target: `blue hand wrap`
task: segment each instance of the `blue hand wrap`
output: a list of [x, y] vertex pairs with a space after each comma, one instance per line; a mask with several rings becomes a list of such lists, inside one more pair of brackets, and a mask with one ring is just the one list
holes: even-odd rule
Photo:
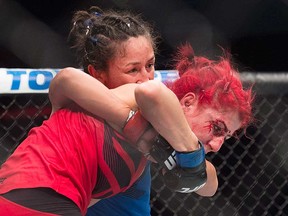
[[191, 168], [199, 166], [205, 159], [205, 151], [202, 142], [198, 141], [200, 147], [198, 150], [191, 152], [177, 152], [176, 150], [176, 157], [177, 163], [180, 167], [185, 168]]

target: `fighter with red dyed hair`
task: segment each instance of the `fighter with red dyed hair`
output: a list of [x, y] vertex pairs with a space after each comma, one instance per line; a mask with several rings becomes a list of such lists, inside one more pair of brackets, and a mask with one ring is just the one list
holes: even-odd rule
[[[201, 183], [195, 192], [204, 196], [211, 196], [216, 192], [218, 185], [215, 167], [203, 157], [201, 153], [215, 152], [219, 150], [224, 140], [232, 136], [240, 129], [246, 127], [252, 118], [251, 104], [253, 98], [250, 89], [244, 90], [237, 71], [231, 67], [229, 59], [221, 59], [217, 61], [211, 61], [203, 57], [195, 57], [191, 47], [186, 45], [180, 49], [177, 67], [180, 77], [174, 83], [170, 83], [168, 88], [161, 82], [152, 80], [139, 84], [132, 84], [124, 85], [112, 90], [108, 89], [95, 79], [77, 69], [67, 68], [58, 73], [51, 86], [50, 96], [54, 111], [51, 117], [41, 126], [32, 131], [24, 142], [2, 166], [0, 172], [0, 206], [13, 214], [13, 210], [48, 215], [60, 213], [54, 209], [55, 199], [72, 200], [76, 205], [84, 215], [91, 197], [100, 198], [114, 195], [129, 188], [144, 169], [143, 157], [137, 153], [137, 149], [145, 154], [154, 152], [136, 143], [129, 143], [130, 138], [123, 131], [127, 125], [126, 119], [131, 110], [138, 109], [146, 120], [135, 123], [139, 126], [147, 120], [160, 135], [164, 137], [174, 151], [177, 164], [172, 170], [166, 170], [170, 177], [175, 179], [172, 172], [180, 174], [180, 185], [192, 183], [186, 180], [194, 181], [195, 168], [200, 166], [205, 167], [205, 184]], [[43, 203], [35, 209], [29, 205], [38, 201], [39, 196], [25, 204], [17, 202], [19, 195], [24, 191], [35, 191], [49, 190], [57, 192], [51, 197], [43, 195], [42, 199]], [[61, 106], [63, 98], [74, 101], [89, 113], [78, 108], [56, 110]], [[129, 176], [122, 176], [116, 158], [121, 159], [130, 172]], [[53, 91], [53, 85], [61, 84], [60, 91]], [[51, 209], [39, 210], [41, 206], [51, 206]], [[149, 143], [145, 142], [146, 137], [144, 132], [144, 142], [149, 148]], [[158, 144], [154, 140], [152, 148]], [[111, 190], [107, 195], [102, 192]], [[29, 169], [33, 169], [33, 174], [29, 173]], [[67, 78], [73, 76], [72, 82]], [[128, 124], [132, 121], [129, 115]], [[118, 186], [115, 190], [113, 182]], [[103, 122], [99, 117], [106, 118]]]

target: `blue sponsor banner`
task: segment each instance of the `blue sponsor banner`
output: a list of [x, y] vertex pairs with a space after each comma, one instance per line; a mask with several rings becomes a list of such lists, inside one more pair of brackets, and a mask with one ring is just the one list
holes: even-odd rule
[[60, 70], [56, 69], [10, 69], [0, 68], [0, 94], [11, 94], [34, 93], [48, 93], [48, 89], [51, 81], [56, 74]]
[[155, 77], [153, 77], [157, 80], [164, 82], [168, 81], [172, 81], [178, 78], [178, 72], [175, 70], [156, 70], [155, 73]]
[[[0, 94], [13, 94], [36, 93], [48, 93], [49, 86], [51, 81], [60, 69], [14, 69], [0, 68]], [[167, 81], [171, 81], [175, 80], [178, 76], [177, 71], [173, 70], [156, 70], [155, 73], [155, 79], [163, 82]]]

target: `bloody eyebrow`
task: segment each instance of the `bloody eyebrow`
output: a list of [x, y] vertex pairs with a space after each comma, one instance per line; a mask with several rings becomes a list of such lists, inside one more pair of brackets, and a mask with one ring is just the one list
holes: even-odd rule
[[222, 123], [224, 127], [224, 131], [228, 133], [231, 133], [231, 130], [229, 130], [226, 124], [223, 120], [217, 119], [216, 118], [216, 123], [221, 122]]

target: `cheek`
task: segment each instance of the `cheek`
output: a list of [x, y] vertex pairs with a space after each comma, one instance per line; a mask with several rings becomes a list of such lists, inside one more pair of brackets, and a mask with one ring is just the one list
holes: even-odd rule
[[154, 70], [150, 73], [149, 74], [149, 80], [153, 80], [155, 75], [154, 73], [155, 71]]
[[132, 79], [136, 80], [134, 81], [140, 83], [145, 82], [149, 80], [155, 79], [154, 78], [154, 72], [153, 74], [143, 71], [133, 74], [131, 74], [131, 79]]
[[107, 83], [110, 88], [115, 88], [122, 85], [129, 83], [136, 83], [136, 79], [133, 77], [125, 75], [119, 75], [117, 76], [110, 76]]
[[208, 142], [211, 139], [212, 135], [212, 134], [209, 128], [204, 125], [195, 124], [193, 125], [192, 126], [192, 130], [195, 134], [199, 140], [200, 140], [204, 143]]

